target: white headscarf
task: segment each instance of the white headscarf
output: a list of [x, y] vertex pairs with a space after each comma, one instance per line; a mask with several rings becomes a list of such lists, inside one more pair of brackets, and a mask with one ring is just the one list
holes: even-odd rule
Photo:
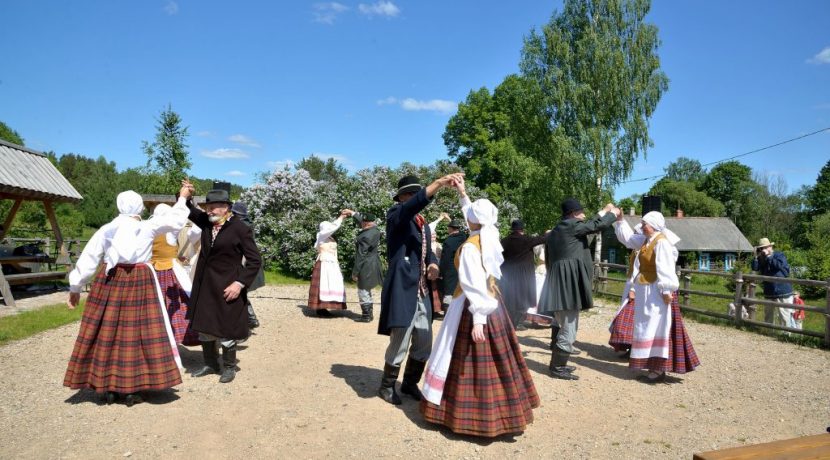
[[657, 211], [651, 211], [643, 216], [642, 221], [647, 223], [655, 230], [663, 234], [672, 245], [676, 245], [680, 240], [678, 236], [666, 227], [664, 215]]
[[132, 190], [128, 190], [120, 193], [117, 197], [117, 205], [120, 215], [112, 222], [117, 224], [117, 228], [113, 236], [111, 244], [105, 254], [106, 267], [108, 271], [120, 262], [134, 260], [137, 250], [136, 237], [140, 231], [140, 220], [136, 219], [144, 209], [143, 201], [140, 195]]
[[503, 248], [500, 242], [498, 228], [497, 229], [498, 210], [493, 203], [486, 199], [478, 199], [469, 206], [463, 209], [464, 215], [469, 222], [481, 225], [480, 236], [483, 264], [486, 274], [500, 280], [502, 275], [500, 267], [504, 261], [503, 253]]

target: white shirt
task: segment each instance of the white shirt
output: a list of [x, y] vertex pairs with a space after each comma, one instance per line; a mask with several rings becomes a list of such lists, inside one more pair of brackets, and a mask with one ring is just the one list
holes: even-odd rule
[[[679, 281], [677, 277], [675, 264], [678, 257], [678, 252], [675, 246], [670, 243], [666, 238], [658, 241], [654, 248], [657, 274], [657, 286], [662, 294], [670, 294], [679, 288]], [[644, 244], [648, 244], [660, 233], [656, 232], [649, 238], [642, 234], [635, 233], [628, 223], [624, 219], [623, 221], [614, 222], [615, 232], [619, 241], [629, 249], [637, 250], [641, 249]], [[633, 273], [639, 273], [639, 259], [636, 259]]]
[[[464, 295], [470, 302], [468, 309], [473, 315], [474, 324], [486, 324], [487, 316], [498, 308], [498, 300], [490, 295], [488, 288], [487, 276], [483, 266], [481, 253], [476, 246], [470, 243], [466, 243], [462, 245], [459, 258], [458, 281]], [[471, 236], [480, 233], [477, 231], [472, 231]]]

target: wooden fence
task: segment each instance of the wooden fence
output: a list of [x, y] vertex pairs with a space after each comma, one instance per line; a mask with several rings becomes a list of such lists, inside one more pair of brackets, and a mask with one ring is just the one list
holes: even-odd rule
[[[798, 285], [824, 288], [826, 293], [824, 306], [788, 304], [756, 298], [755, 293], [758, 283], [765, 281], [781, 282], [782, 278], [743, 273], [739, 271], [734, 273], [692, 270], [678, 267], [677, 271], [681, 285], [678, 294], [681, 298], [680, 304], [681, 310], [693, 312], [697, 314], [723, 319], [731, 322], [738, 327], [749, 325], [820, 338], [826, 348], [830, 348], [830, 279], [822, 281], [793, 278], [786, 278], [787, 282]], [[823, 332], [791, 328], [755, 320], [757, 305], [789, 308], [820, 313], [825, 317]], [[723, 294], [691, 289], [691, 274], [714, 276], [732, 280], [735, 286], [733, 294]], [[623, 272], [628, 268], [624, 265], [603, 262], [595, 265], [595, 276], [594, 289], [596, 293], [618, 297], [620, 293], [607, 292], [607, 282], [625, 283], [625, 280], [608, 276], [609, 270]], [[691, 295], [723, 299], [735, 305], [735, 315], [703, 309], [690, 304]], [[750, 318], [744, 319], [741, 314], [744, 307], [748, 313]]]

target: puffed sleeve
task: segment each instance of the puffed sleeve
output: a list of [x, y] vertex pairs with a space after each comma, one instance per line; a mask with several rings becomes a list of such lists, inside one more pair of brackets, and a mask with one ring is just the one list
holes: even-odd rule
[[498, 308], [498, 301], [488, 293], [487, 277], [482, 262], [481, 252], [472, 244], [467, 243], [462, 246], [459, 263], [458, 276], [459, 284], [463, 292], [470, 303], [469, 310], [473, 315], [474, 324], [486, 324], [487, 316]]
[[79, 293], [88, 280], [96, 271], [100, 263], [105, 251], [104, 247], [108, 226], [104, 226], [93, 234], [85, 246], [75, 265], [74, 269], [68, 274], [68, 281], [70, 285], [70, 292]]
[[678, 256], [678, 251], [674, 246], [664, 239], [661, 239], [655, 246], [655, 258], [657, 273], [657, 278], [658, 288], [662, 294], [670, 294], [679, 288], [679, 281], [676, 272], [675, 264]]
[[628, 248], [633, 250], [637, 250], [641, 248], [646, 239], [644, 235], [635, 233], [628, 223], [625, 220], [614, 222], [615, 233], [619, 242]]

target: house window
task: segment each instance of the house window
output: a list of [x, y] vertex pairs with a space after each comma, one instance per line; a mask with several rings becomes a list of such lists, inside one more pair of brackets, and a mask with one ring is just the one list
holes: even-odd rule
[[616, 249], [614, 248], [609, 248], [608, 257], [608, 261], [611, 263], [617, 263], [616, 253]]
[[724, 258], [724, 267], [726, 271], [728, 271], [732, 270], [735, 264], [736, 260], [736, 255], [734, 254], [726, 254]]
[[704, 271], [709, 271], [710, 269], [710, 254], [708, 253], [701, 253], [699, 257], [699, 270]]

